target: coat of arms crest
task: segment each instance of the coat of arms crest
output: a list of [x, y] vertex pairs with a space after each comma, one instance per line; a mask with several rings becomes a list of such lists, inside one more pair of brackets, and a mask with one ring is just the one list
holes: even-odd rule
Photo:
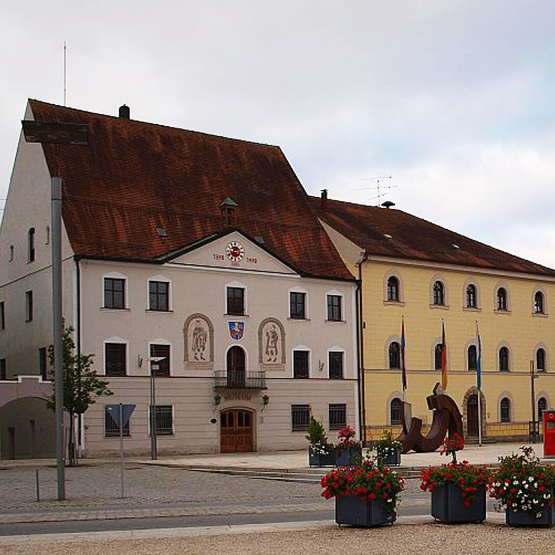
[[232, 339], [237, 340], [242, 339], [244, 332], [245, 326], [244, 322], [228, 321], [229, 328], [229, 332]]

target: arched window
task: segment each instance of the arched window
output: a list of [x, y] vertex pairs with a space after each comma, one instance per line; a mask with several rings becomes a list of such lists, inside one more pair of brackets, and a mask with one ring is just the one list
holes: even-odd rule
[[398, 398], [394, 398], [390, 404], [390, 423], [393, 425], [398, 425], [402, 424], [402, 401]]
[[440, 281], [435, 281], [433, 287], [433, 304], [439, 306], [445, 306], [445, 291], [444, 284]]
[[543, 314], [544, 312], [544, 296], [542, 292], [541, 291], [537, 291], [534, 296], [534, 313], [539, 314]]
[[400, 301], [399, 286], [399, 282], [398, 278], [394, 276], [390, 276], [387, 281], [387, 300], [390, 301], [396, 302]]
[[401, 351], [399, 342], [392, 342], [389, 347], [389, 369], [401, 369]]
[[468, 369], [469, 371], [473, 371], [477, 370], [477, 349], [475, 345], [472, 345], [468, 347]]
[[504, 346], [499, 349], [499, 371], [509, 371], [509, 351], [507, 347]]
[[443, 348], [442, 344], [438, 344], [435, 346], [434, 355], [434, 369], [437, 370], [441, 370], [442, 368], [442, 354]]
[[497, 310], [503, 311], [507, 311], [508, 309], [507, 296], [507, 292], [505, 288], [501, 287], [497, 290]]
[[28, 261], [29, 263], [34, 261], [35, 259], [35, 228], [31, 228], [28, 232]]
[[500, 410], [501, 422], [510, 422], [511, 420], [511, 413], [510, 415], [511, 409], [511, 403], [509, 399], [505, 397], [501, 400], [500, 405]]
[[543, 412], [548, 409], [547, 408], [547, 401], [545, 397], [542, 397], [538, 399], [537, 411], [538, 417], [538, 421], [542, 422], [543, 420]]
[[544, 349], [542, 348], [538, 348], [536, 352], [536, 370], [539, 372], [544, 372], [546, 369], [546, 354]]
[[477, 308], [477, 293], [476, 286], [472, 284], [467, 285], [466, 294], [466, 304], [467, 308]]

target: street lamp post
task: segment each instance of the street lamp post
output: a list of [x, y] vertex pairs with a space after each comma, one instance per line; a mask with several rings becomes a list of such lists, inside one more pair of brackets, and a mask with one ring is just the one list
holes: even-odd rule
[[[53, 338], [55, 385], [56, 458], [57, 462], [57, 485], [58, 501], [66, 500], [65, 481], [65, 465], [63, 384], [62, 341], [63, 327], [62, 304], [62, 181], [60, 176], [51, 176], [51, 217], [52, 239], [52, 286]], [[88, 124], [73, 124], [55, 122], [23, 121], [22, 124], [25, 140], [29, 142], [88, 146]]]

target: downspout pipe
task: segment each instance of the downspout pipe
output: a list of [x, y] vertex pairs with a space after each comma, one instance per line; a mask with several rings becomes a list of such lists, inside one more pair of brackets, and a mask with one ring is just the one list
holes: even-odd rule
[[[81, 277], [79, 261], [79, 257], [74, 257], [76, 272], [76, 320], [75, 325], [78, 372], [79, 379], [81, 375], [81, 300]], [[82, 457], [83, 450], [82, 437], [82, 429], [83, 423], [81, 413], [78, 416], [77, 434], [78, 450], [78, 458]]]
[[357, 305], [356, 309], [357, 321], [357, 338], [358, 372], [358, 387], [359, 415], [361, 439], [364, 443], [366, 440], [366, 410], [365, 401], [366, 397], [365, 392], [364, 357], [364, 328], [362, 286], [362, 265], [369, 257], [365, 248], [361, 253], [361, 257], [356, 264], [358, 267], [357, 292]]

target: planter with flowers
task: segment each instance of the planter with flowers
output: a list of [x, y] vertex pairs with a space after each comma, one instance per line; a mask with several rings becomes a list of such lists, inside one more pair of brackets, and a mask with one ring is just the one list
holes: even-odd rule
[[521, 447], [523, 453], [500, 458], [500, 467], [492, 476], [490, 496], [495, 498], [500, 502], [506, 513], [506, 524], [510, 526], [526, 526], [549, 527], [555, 523], [555, 511], [553, 493], [553, 489], [555, 478], [555, 469], [550, 465], [542, 465], [531, 447]]
[[338, 432], [338, 441], [335, 446], [336, 450], [336, 466], [350, 466], [362, 459], [362, 446], [361, 442], [354, 439], [356, 432], [353, 428], [347, 426]]
[[378, 464], [386, 466], [400, 465], [401, 461], [402, 444], [398, 441], [394, 440], [391, 431], [385, 431], [382, 439], [376, 442], [373, 447], [376, 451], [376, 456]]
[[431, 505], [431, 513], [434, 518], [445, 523], [462, 523], [481, 522], [486, 519], [486, 490], [491, 478], [491, 473], [487, 468], [474, 466], [465, 461], [458, 463], [456, 457], [456, 452], [464, 448], [464, 439], [456, 433], [453, 438], [446, 439], [441, 454], [452, 455], [452, 462], [448, 464], [429, 468], [421, 472], [421, 489], [432, 493]]
[[336, 453], [333, 445], [328, 441], [323, 424], [312, 416], [307, 431], [306, 439], [309, 441], [309, 466], [334, 466], [336, 461]]
[[396, 522], [396, 510], [404, 484], [403, 478], [390, 469], [377, 466], [375, 462], [367, 459], [351, 467], [341, 467], [331, 471], [321, 479], [320, 483], [323, 488], [322, 496], [327, 499], [335, 498], [335, 520], [339, 524], [370, 527]]

